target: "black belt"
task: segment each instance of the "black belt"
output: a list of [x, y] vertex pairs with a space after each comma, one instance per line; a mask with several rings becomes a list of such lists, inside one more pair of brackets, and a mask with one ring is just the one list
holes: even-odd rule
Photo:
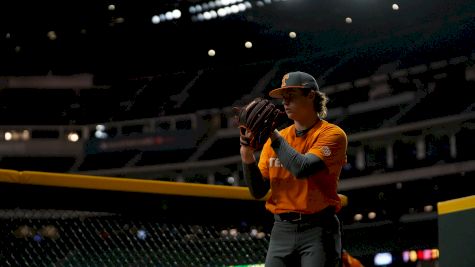
[[327, 207], [321, 211], [314, 213], [310, 214], [306, 214], [297, 212], [290, 212], [278, 214], [274, 214], [274, 216], [275, 220], [280, 221], [293, 222], [306, 221], [327, 218], [334, 215], [335, 211], [334, 207]]

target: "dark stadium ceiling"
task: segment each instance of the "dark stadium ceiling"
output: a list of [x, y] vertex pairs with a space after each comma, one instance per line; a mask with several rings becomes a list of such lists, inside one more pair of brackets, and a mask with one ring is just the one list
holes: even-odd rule
[[[215, 1], [183, 0], [132, 1], [118, 0], [77, 1], [0, 1], [0, 76], [88, 73], [113, 77], [123, 75], [140, 75], [236, 64], [291, 57], [313, 56], [322, 53], [334, 53], [373, 42], [382, 42], [402, 47], [407, 46], [407, 39], [410, 44], [425, 46], [451, 45], [453, 40], [473, 47], [473, 38], [467, 43], [464, 38], [473, 37], [475, 8], [474, 1], [454, 0], [392, 0], [260, 0], [219, 0]], [[214, 49], [216, 53], [214, 57], [207, 56], [210, 49]], [[252, 49], [244, 46], [246, 41], [252, 42]], [[296, 32], [296, 38], [289, 38], [289, 32]], [[440, 35], [441, 39], [430, 39]]]

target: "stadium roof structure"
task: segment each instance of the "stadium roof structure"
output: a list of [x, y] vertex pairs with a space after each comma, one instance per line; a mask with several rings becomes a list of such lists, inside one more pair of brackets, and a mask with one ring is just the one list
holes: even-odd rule
[[[465, 46], [473, 46], [475, 3], [465, 0], [398, 1], [296, 0], [223, 0], [209, 1], [189, 0], [129, 1], [120, 0], [110, 1], [3, 1], [0, 5], [1, 14], [0, 19], [0, 76], [92, 73], [97, 76], [112, 77], [123, 75], [142, 75], [236, 64], [245, 64], [265, 60], [312, 56], [331, 53], [343, 56], [354, 47], [378, 43], [378, 49], [399, 54], [401, 49], [407, 52], [416, 49], [426, 50], [432, 48], [461, 49]], [[208, 56], [209, 49], [215, 50], [215, 57]], [[245, 48], [245, 42], [252, 42], [252, 48]], [[295, 32], [295, 39], [289, 36], [290, 32]], [[372, 53], [380, 53], [372, 48]]]
[[[172, 0], [149, 1], [100, 0], [92, 1], [1, 1], [0, 6], [0, 125], [49, 124], [72, 124], [144, 118], [168, 113], [160, 111], [168, 99], [181, 103], [190, 92], [194, 101], [208, 103], [209, 92], [220, 98], [226, 88], [228, 101], [250, 94], [251, 88], [278, 86], [282, 72], [299, 70], [314, 74], [320, 86], [334, 85], [370, 76], [455, 57], [473, 55], [475, 44], [475, 2], [466, 0], [397, 1], [377, 0]], [[193, 109], [185, 103], [184, 113]], [[99, 89], [84, 94], [84, 89]], [[104, 113], [105, 109], [110, 111], [102, 116], [90, 115]], [[134, 113], [130, 111], [132, 106], [138, 110]], [[48, 92], [35, 89], [53, 89]], [[261, 85], [261, 78], [267, 80]]]

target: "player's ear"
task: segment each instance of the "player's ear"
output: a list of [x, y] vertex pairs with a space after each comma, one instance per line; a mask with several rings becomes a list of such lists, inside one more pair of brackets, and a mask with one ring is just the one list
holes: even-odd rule
[[316, 95], [316, 91], [312, 90], [311, 89], [307, 96], [309, 98], [313, 100], [314, 99]]

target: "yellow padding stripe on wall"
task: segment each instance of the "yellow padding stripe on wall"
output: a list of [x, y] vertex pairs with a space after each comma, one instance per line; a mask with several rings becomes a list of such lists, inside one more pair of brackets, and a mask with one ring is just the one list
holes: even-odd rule
[[4, 182], [19, 183], [20, 183], [20, 179], [21, 173], [18, 171], [14, 170], [0, 169], [0, 181]]
[[214, 185], [172, 182], [124, 178], [105, 177], [56, 173], [37, 172], [27, 171], [21, 172], [10, 170], [0, 170], [0, 182], [49, 186], [104, 190], [135, 192], [149, 193], [173, 195], [219, 198], [250, 200], [254, 200], [247, 187], [241, 187]]
[[461, 211], [471, 209], [475, 209], [475, 195], [473, 196], [469, 196], [457, 199], [450, 200], [438, 203], [438, 214], [440, 215]]
[[[14, 170], [10, 170], [0, 169], [0, 182], [61, 187], [103, 190], [137, 192], [172, 195], [204, 197], [248, 200], [255, 200], [250, 194], [247, 187], [237, 187], [231, 186], [211, 185], [188, 183], [170, 182], [150, 180], [94, 176], [54, 173], [26, 171], [22, 172]], [[347, 195], [338, 194], [343, 206], [347, 206], [348, 202]], [[260, 200], [265, 200], [270, 196], [270, 192], [265, 196]]]

